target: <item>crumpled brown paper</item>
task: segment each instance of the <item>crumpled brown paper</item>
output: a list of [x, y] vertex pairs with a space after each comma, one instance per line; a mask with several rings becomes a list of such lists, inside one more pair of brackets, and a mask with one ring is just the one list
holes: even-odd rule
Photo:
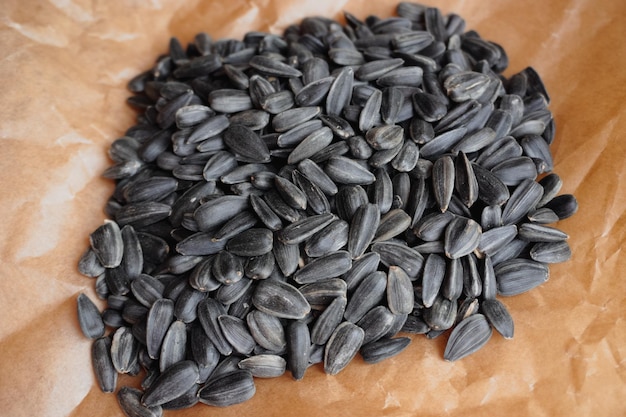
[[[502, 44], [511, 59], [508, 76], [531, 64], [542, 75], [551, 97], [558, 132], [553, 147], [555, 171], [564, 179], [563, 193], [575, 193], [580, 203], [579, 213], [559, 225], [571, 236], [572, 261], [551, 267], [551, 280], [527, 294], [504, 299], [516, 323], [515, 339], [506, 341], [497, 334], [481, 352], [453, 364], [442, 360], [445, 338], [430, 341], [419, 335], [401, 355], [372, 367], [357, 359], [338, 376], [326, 376], [318, 365], [309, 369], [303, 381], [294, 382], [289, 375], [273, 380], [258, 380], [256, 397], [243, 404], [220, 410], [201, 405], [188, 410], [165, 413], [172, 416], [274, 416], [281, 415], [492, 416], [626, 416], [626, 302], [625, 257], [622, 251], [626, 238], [626, 140], [626, 93], [625, 2], [618, 0], [462, 2], [449, 0], [431, 3], [445, 11], [459, 14], [484, 37]], [[215, 39], [226, 37], [239, 38], [248, 30], [280, 32], [288, 25], [312, 14], [340, 18], [342, 9], [362, 18], [368, 15], [391, 16], [397, 0], [324, 0], [308, 1], [284, 0], [172, 1], [4, 0], [0, 13], [0, 121], [2, 193], [0, 199], [0, 413], [5, 416], [122, 416], [114, 395], [99, 392], [90, 364], [90, 342], [81, 335], [76, 319], [76, 295], [83, 290], [94, 298], [93, 281], [78, 274], [75, 264], [88, 244], [88, 234], [103, 222], [105, 203], [114, 185], [99, 176], [110, 163], [106, 153], [110, 143], [134, 123], [135, 112], [125, 105], [127, 80], [151, 66], [158, 54], [165, 52], [170, 35], [188, 43], [198, 31], [206, 31]], [[118, 384], [138, 384], [138, 378], [121, 378]]]

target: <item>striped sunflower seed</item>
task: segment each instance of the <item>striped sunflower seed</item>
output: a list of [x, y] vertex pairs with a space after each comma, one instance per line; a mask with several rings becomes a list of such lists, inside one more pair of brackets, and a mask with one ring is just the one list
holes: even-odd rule
[[308, 326], [303, 320], [294, 320], [288, 324], [286, 331], [287, 349], [287, 364], [292, 376], [296, 380], [301, 380], [308, 367], [311, 338]]
[[207, 382], [198, 392], [199, 401], [205, 404], [220, 407], [225, 407], [244, 402], [253, 397], [256, 391], [252, 375], [248, 370], [236, 370], [214, 378]]
[[137, 389], [125, 386], [120, 388], [117, 394], [117, 398], [121, 408], [126, 415], [130, 417], [158, 417], [162, 416], [162, 409], [160, 406], [148, 407], [144, 406], [141, 402], [143, 392]]
[[262, 378], [271, 378], [278, 377], [284, 374], [286, 369], [286, 360], [280, 356], [268, 354], [260, 354], [241, 360], [238, 365], [240, 369], [249, 371], [253, 377]]
[[300, 284], [306, 284], [316, 282], [322, 279], [332, 278], [337, 277], [349, 271], [352, 265], [351, 252], [340, 250], [314, 259], [302, 267], [293, 274], [294, 281]]
[[547, 264], [565, 262], [571, 258], [571, 250], [569, 244], [565, 241], [559, 241], [557, 242], [541, 242], [534, 244], [530, 250], [530, 257], [535, 261], [545, 263]]
[[79, 323], [82, 333], [87, 337], [91, 339], [97, 339], [103, 336], [105, 331], [105, 327], [100, 312], [97, 307], [89, 297], [83, 293], [80, 293], [77, 298], [78, 316]]
[[254, 306], [258, 309], [266, 313], [280, 318], [295, 319], [295, 320], [304, 318], [309, 312], [311, 308], [308, 302], [298, 289], [287, 283], [274, 280], [263, 280], [257, 287], [252, 299]]
[[97, 228], [90, 236], [91, 247], [101, 265], [107, 268], [115, 268], [121, 264], [123, 255], [123, 241], [120, 228], [116, 222], [108, 220], [105, 220], [104, 224]]
[[545, 264], [531, 260], [520, 258], [514, 258], [495, 265], [494, 270], [497, 282], [498, 293], [505, 296], [511, 296], [523, 293], [547, 281], [549, 277], [549, 270]]
[[343, 319], [347, 302], [347, 298], [344, 296], [337, 296], [332, 301], [317, 318], [311, 329], [311, 340], [314, 344], [321, 345], [325, 345], [337, 327]]
[[361, 328], [354, 324], [349, 322], [344, 322], [337, 327], [331, 336], [326, 345], [324, 357], [324, 371], [328, 374], [335, 375], [345, 368], [358, 352], [363, 342], [365, 332]]
[[503, 303], [494, 298], [495, 299], [488, 299], [483, 301], [481, 305], [481, 309], [484, 315], [492, 326], [506, 339], [510, 339], [513, 337], [514, 329], [514, 325], [513, 320]]
[[117, 379], [118, 373], [112, 362], [111, 353], [111, 337], [101, 337], [93, 341], [92, 348], [92, 363], [97, 382], [102, 392], [114, 392], [117, 384]]
[[407, 337], [397, 337], [399, 338], [380, 339], [363, 345], [360, 350], [360, 353], [364, 361], [370, 364], [375, 364], [392, 357], [398, 354], [408, 347], [411, 341], [411, 339]]
[[461, 321], [453, 330], [447, 343], [444, 354], [444, 359], [448, 361], [455, 361], [474, 353], [484, 346], [488, 342], [491, 337], [492, 333], [491, 327], [483, 314], [474, 314]]

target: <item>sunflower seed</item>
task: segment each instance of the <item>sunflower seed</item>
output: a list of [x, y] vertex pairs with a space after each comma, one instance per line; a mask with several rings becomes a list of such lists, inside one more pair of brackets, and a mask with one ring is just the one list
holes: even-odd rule
[[509, 200], [510, 194], [506, 185], [496, 176], [491, 172], [477, 164], [472, 164], [474, 172], [478, 185], [479, 192], [478, 197], [481, 201], [490, 206], [501, 206]]
[[163, 340], [160, 351], [159, 360], [159, 368], [161, 372], [163, 372], [175, 364], [185, 359], [187, 340], [187, 331], [185, 323], [177, 320], [171, 324]]
[[313, 132], [303, 139], [290, 153], [288, 159], [288, 164], [296, 164], [301, 161], [310, 157], [311, 157], [331, 144], [333, 136], [331, 130], [327, 127], [323, 127]]
[[159, 356], [161, 346], [167, 330], [172, 322], [174, 317], [174, 303], [168, 299], [159, 299], [153, 304], [148, 313], [147, 320], [146, 331], [147, 351], [151, 359], [157, 359]]
[[545, 204], [545, 207], [553, 210], [555, 214], [559, 217], [559, 221], [570, 217], [577, 212], [578, 208], [578, 203], [575, 197], [571, 194], [563, 194], [555, 197]]
[[215, 111], [221, 113], [230, 114], [252, 109], [253, 104], [251, 98], [245, 91], [234, 89], [222, 89], [209, 92], [208, 100], [209, 106]]
[[509, 339], [513, 338], [514, 328], [513, 320], [503, 303], [496, 299], [486, 299], [481, 305], [482, 312], [489, 322], [504, 338]]
[[447, 330], [453, 326], [457, 315], [457, 301], [452, 301], [438, 295], [430, 308], [426, 308], [423, 314], [424, 320], [432, 330]]
[[448, 224], [445, 230], [444, 241], [444, 245], [446, 256], [452, 259], [464, 256], [474, 251], [479, 245], [482, 233], [482, 230], [479, 224], [473, 220], [462, 217], [457, 217]]
[[302, 267], [293, 274], [293, 280], [300, 284], [305, 284], [319, 281], [320, 279], [333, 278], [341, 275], [350, 270], [352, 263], [350, 253], [346, 251], [337, 251], [327, 255], [314, 259]]
[[374, 236], [373, 242], [384, 241], [392, 238], [400, 234], [409, 228], [411, 223], [411, 218], [407, 213], [400, 209], [395, 209], [386, 213], [381, 219], [378, 227]]
[[113, 335], [111, 346], [111, 360], [117, 372], [123, 374], [128, 373], [132, 370], [136, 363], [139, 346], [137, 341], [134, 337], [130, 328], [128, 327], [120, 327]]
[[309, 312], [311, 308], [307, 301], [299, 290], [289, 284], [273, 280], [265, 280], [260, 282], [253, 296], [252, 301], [256, 308], [266, 313], [280, 318], [301, 319], [305, 317]]
[[556, 228], [534, 223], [522, 223], [519, 228], [519, 232], [518, 232], [520, 239], [532, 242], [559, 242], [568, 239], [569, 237], [566, 233]]
[[336, 296], [328, 305], [316, 320], [311, 329], [311, 341], [316, 344], [321, 345], [326, 344], [328, 340], [338, 325], [342, 321], [347, 303], [347, 300], [345, 296]]
[[346, 297], [347, 289], [346, 282], [339, 278], [324, 278], [314, 282], [308, 283], [299, 287], [299, 290], [307, 300], [311, 306], [312, 309], [323, 310], [337, 297]]
[[533, 209], [534, 209], [541, 198], [544, 189], [537, 183], [530, 179], [525, 179], [514, 190], [503, 209], [502, 218], [503, 225], [516, 223], [524, 217]]
[[346, 221], [338, 219], [331, 222], [331, 223], [308, 239], [305, 245], [304, 250], [309, 257], [320, 257], [342, 249], [348, 243], [348, 236], [349, 226]]
[[554, 263], [564, 262], [570, 259], [571, 255], [571, 250], [568, 243], [565, 241], [560, 241], [556, 242], [541, 242], [534, 244], [530, 250], [530, 258], [536, 261], [549, 264]]
[[259, 256], [249, 257], [244, 266], [244, 271], [246, 276], [252, 279], [265, 279], [269, 277], [273, 271], [275, 266], [275, 257], [271, 251], [267, 253]]
[[220, 407], [225, 407], [244, 402], [253, 397], [256, 391], [252, 375], [248, 370], [236, 370], [212, 379], [199, 390], [198, 395], [199, 401], [205, 404]]
[[309, 106], [311, 107], [300, 107], [288, 110], [278, 114], [272, 119], [272, 126], [276, 132], [285, 132], [310, 120], [319, 115], [320, 111], [320, 107]]
[[237, 167], [237, 162], [234, 155], [227, 151], [219, 151], [210, 157], [203, 169], [203, 177], [208, 181], [214, 181], [227, 174]]
[[80, 273], [84, 275], [92, 278], [96, 278], [101, 275], [105, 272], [105, 268], [101, 264], [97, 257], [95, 252], [89, 247], [83, 254], [80, 259], [78, 265], [78, 269]]
[[370, 192], [370, 198], [378, 207], [381, 214], [387, 213], [391, 207], [393, 199], [393, 187], [391, 179], [388, 174], [387, 171], [382, 168], [377, 168], [374, 170], [375, 182], [368, 187], [368, 191]]
[[259, 310], [253, 310], [246, 316], [246, 320], [250, 332], [256, 342], [262, 347], [273, 352], [279, 352], [283, 351], [286, 345], [285, 332], [279, 318], [265, 313]]
[[270, 378], [282, 376], [286, 369], [286, 361], [281, 356], [268, 354], [261, 354], [263, 355], [258, 355], [247, 358], [241, 361], [238, 365], [241, 369], [249, 371], [253, 377], [264, 378]]
[[535, 163], [528, 157], [522, 156], [517, 158], [513, 158], [499, 163], [492, 168], [491, 172], [495, 175], [506, 185], [511, 186], [515, 186], [527, 179], [534, 180], [537, 175], [537, 171]]
[[480, 253], [491, 255], [495, 253], [515, 238], [518, 232], [518, 228], [514, 225], [509, 225], [492, 228], [483, 232], [480, 239], [480, 242], [477, 248]]
[[347, 67], [342, 69], [337, 75], [329, 90], [326, 101], [326, 114], [333, 116], [337, 116], [341, 114], [342, 110], [350, 101], [352, 94], [352, 89], [354, 78], [354, 72], [352, 68]]
[[356, 324], [363, 329], [364, 333], [362, 344], [363, 344], [378, 340], [385, 335], [394, 323], [394, 315], [384, 306], [380, 305], [373, 308], [362, 317]]
[[177, 319], [185, 323], [190, 323], [196, 320], [197, 316], [197, 305], [207, 296], [206, 292], [199, 291], [190, 286], [185, 286], [185, 287], [178, 296], [175, 301], [174, 314]]
[[96, 339], [101, 337], [104, 335], [105, 327], [100, 313], [98, 309], [88, 296], [83, 293], [80, 293], [77, 298], [78, 314], [79, 323], [82, 333], [87, 337], [91, 339]]
[[237, 256], [228, 251], [224, 250], [218, 253], [214, 259], [212, 269], [213, 277], [218, 281], [226, 285], [234, 284], [243, 278], [243, 267], [242, 260]]
[[288, 78], [293, 77], [298, 77], [302, 76], [302, 73], [296, 69], [286, 64], [266, 56], [260, 55], [256, 55], [249, 61], [249, 65], [261, 73], [266, 75], [280, 77], [284, 77]]
[[115, 268], [121, 264], [123, 255], [123, 242], [120, 228], [117, 223], [109, 220], [105, 220], [104, 224], [97, 228], [90, 236], [91, 247], [101, 265], [107, 268]]
[[529, 212], [527, 217], [531, 222], [539, 224], [548, 224], [558, 222], [559, 218], [554, 211], [545, 207], [543, 207], [536, 210]]
[[197, 311], [197, 315], [200, 323], [204, 331], [216, 348], [221, 354], [226, 356], [232, 354], [232, 347], [225, 337], [219, 325], [218, 316], [226, 314], [224, 307], [217, 301], [211, 298], [206, 298], [198, 304]]
[[294, 222], [277, 232], [277, 238], [283, 243], [289, 245], [293, 245], [301, 243], [325, 227], [334, 220], [334, 216], [331, 214], [321, 214], [308, 217]]
[[382, 339], [361, 345], [360, 353], [364, 361], [370, 364], [375, 364], [398, 354], [404, 350], [410, 343], [412, 339], [405, 337], [398, 337], [400, 338]]
[[249, 203], [248, 198], [239, 196], [232, 196], [226, 195], [214, 198], [202, 204], [194, 211], [193, 216], [201, 230], [206, 231], [210, 230], [224, 223], [232, 218], [243, 210], [247, 208]]
[[240, 160], [247, 162], [259, 163], [268, 162], [270, 159], [270, 154], [266, 144], [259, 135], [249, 128], [243, 125], [231, 124], [224, 132], [224, 142]]
[[491, 328], [485, 317], [481, 314], [474, 314], [460, 322], [453, 330], [448, 340], [444, 354], [444, 359], [448, 361], [455, 361], [474, 353], [484, 346], [490, 340], [492, 333]]
[[117, 384], [117, 371], [112, 362], [111, 353], [111, 337], [101, 337], [93, 341], [92, 348], [92, 363], [97, 382], [102, 392], [114, 392]]
[[359, 207], [356, 211], [351, 221], [348, 239], [348, 250], [354, 259], [358, 258], [362, 256], [374, 237], [380, 221], [380, 212], [377, 206], [373, 204], [367, 203]]
[[549, 273], [548, 268], [545, 264], [531, 260], [519, 258], [515, 258], [499, 263], [494, 267], [497, 283], [498, 293], [504, 296], [511, 296], [523, 293], [547, 281], [549, 277]]
[[408, 172], [412, 171], [415, 167], [417, 163], [419, 155], [419, 150], [417, 146], [411, 141], [404, 141], [401, 149], [391, 162], [393, 168], [400, 172]]
[[459, 142], [465, 135], [467, 130], [465, 127], [459, 127], [439, 134], [425, 144], [420, 149], [420, 155], [427, 159], [433, 159], [442, 154]]
[[225, 315], [218, 316], [218, 322], [225, 337], [233, 347], [234, 350], [244, 355], [250, 354], [254, 348], [256, 344], [245, 323], [242, 319], [233, 316]]
[[487, 75], [475, 72], [468, 71], [464, 71], [449, 77], [444, 80], [443, 86], [447, 94], [453, 101], [462, 102], [467, 100], [479, 98], [485, 91], [489, 83], [490, 79]]
[[361, 280], [347, 304], [344, 315], [345, 319], [351, 322], [356, 323], [371, 309], [377, 305], [383, 299], [385, 290], [387, 285], [387, 278], [385, 273], [380, 271], [375, 271], [370, 274]]
[[364, 332], [361, 328], [354, 324], [349, 322], [344, 322], [337, 327], [328, 341], [326, 345], [324, 357], [324, 371], [328, 374], [335, 375], [345, 368], [358, 352], [362, 344], [364, 337]]
[[120, 388], [117, 394], [117, 398], [121, 408], [125, 414], [130, 417], [158, 417], [162, 416], [162, 409], [160, 406], [148, 407], [144, 406], [141, 402], [141, 398], [144, 392], [134, 388], [124, 386]]
[[301, 380], [308, 366], [309, 358], [309, 354], [311, 343], [311, 338], [307, 324], [301, 320], [294, 320], [288, 324], [286, 333], [287, 347], [287, 365], [291, 372], [292, 376], [295, 380]]
[[422, 256], [418, 251], [403, 244], [392, 241], [388, 241], [384, 242], [377, 242], [372, 245], [371, 250], [379, 254], [381, 262], [388, 267], [395, 265], [403, 269], [407, 274], [411, 280], [415, 280], [421, 270], [424, 260]]
[[298, 170], [293, 170], [292, 177], [296, 186], [300, 189], [305, 196], [306, 200], [306, 204], [309, 210], [316, 214], [324, 214], [330, 212], [330, 204], [327, 198], [323, 192], [315, 183], [311, 181], [305, 176], [301, 174]]

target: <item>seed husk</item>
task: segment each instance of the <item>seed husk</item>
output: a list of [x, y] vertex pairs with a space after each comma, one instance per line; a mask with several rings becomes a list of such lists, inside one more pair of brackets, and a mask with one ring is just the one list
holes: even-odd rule
[[358, 322], [368, 311], [379, 303], [383, 299], [385, 290], [387, 285], [387, 278], [385, 272], [377, 271], [370, 274], [363, 279], [356, 288], [346, 307], [344, 315], [345, 319], [353, 323]]
[[480, 242], [482, 234], [482, 230], [480, 226], [476, 221], [462, 217], [457, 217], [448, 224], [445, 230], [444, 245], [446, 256], [452, 259], [464, 256], [474, 251], [478, 246]]
[[220, 407], [225, 407], [244, 402], [253, 397], [256, 391], [252, 375], [248, 370], [236, 370], [210, 379], [198, 392], [199, 401], [205, 404]]
[[351, 221], [348, 239], [348, 250], [354, 259], [362, 256], [367, 248], [374, 238], [380, 222], [380, 212], [378, 208], [375, 204], [367, 203], [357, 209]]
[[120, 388], [117, 394], [117, 398], [121, 408], [128, 417], [158, 417], [162, 416], [162, 409], [160, 406], [148, 407], [144, 406], [141, 402], [143, 392], [137, 389], [125, 386]]
[[293, 274], [293, 280], [300, 284], [304, 284], [316, 282], [322, 279], [338, 277], [350, 270], [352, 263], [351, 254], [347, 251], [337, 251], [312, 260]]
[[407, 337], [397, 337], [399, 338], [380, 339], [363, 345], [360, 350], [360, 353], [364, 361], [370, 364], [375, 364], [392, 357], [403, 351], [410, 344], [411, 339]]
[[495, 299], [488, 299], [483, 301], [481, 305], [481, 310], [489, 322], [504, 338], [509, 339], [513, 338], [514, 329], [514, 325], [512, 317], [502, 302], [494, 298]]
[[114, 392], [116, 387], [118, 374], [112, 362], [111, 353], [111, 337], [101, 337], [93, 341], [92, 348], [92, 363], [97, 382], [102, 392]]
[[555, 242], [540, 242], [533, 245], [530, 250], [530, 258], [536, 261], [548, 264], [564, 262], [570, 259], [572, 254], [569, 244], [565, 241], [559, 241]]
[[241, 360], [238, 365], [240, 369], [249, 371], [253, 377], [264, 378], [270, 378], [282, 376], [286, 369], [286, 361], [281, 356], [268, 354], [260, 354]]
[[286, 331], [287, 349], [287, 364], [292, 376], [296, 380], [301, 380], [308, 367], [310, 346], [311, 346], [311, 338], [308, 326], [303, 320], [294, 320], [288, 324]]
[[549, 277], [549, 271], [546, 265], [537, 261], [520, 258], [515, 258], [499, 263], [494, 267], [497, 283], [498, 293], [504, 296], [511, 296], [523, 293], [547, 281]]
[[335, 330], [328, 341], [326, 345], [324, 357], [324, 371], [330, 375], [335, 375], [345, 368], [358, 352], [362, 344], [365, 333], [361, 328], [354, 324], [349, 322], [342, 322]]
[[287, 283], [274, 280], [263, 280], [257, 287], [252, 299], [254, 306], [258, 309], [266, 313], [280, 318], [295, 319], [295, 320], [304, 318], [309, 312], [311, 308], [307, 301], [298, 289]]
[[97, 339], [103, 336], [105, 331], [105, 327], [100, 312], [97, 307], [89, 297], [81, 292], [77, 298], [78, 316], [79, 323], [82, 333], [87, 337], [91, 339]]
[[492, 333], [491, 327], [483, 314], [474, 314], [461, 321], [453, 330], [447, 343], [444, 354], [444, 359], [448, 361], [455, 361], [474, 353], [484, 346], [491, 337]]
[[91, 247], [101, 265], [107, 268], [115, 268], [121, 264], [123, 255], [123, 242], [120, 228], [116, 222], [108, 220], [105, 220], [104, 224], [94, 231], [90, 236]]

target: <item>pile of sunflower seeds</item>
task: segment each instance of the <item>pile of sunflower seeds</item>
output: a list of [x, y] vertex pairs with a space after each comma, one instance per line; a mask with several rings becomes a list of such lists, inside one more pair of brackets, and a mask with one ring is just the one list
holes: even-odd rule
[[78, 317], [84, 334], [93, 339], [93, 363], [98, 383], [104, 392], [115, 392], [118, 374], [144, 375], [140, 390], [123, 386], [118, 392], [119, 403], [128, 415], [161, 415], [163, 409], [189, 408], [198, 402], [224, 407], [248, 400], [255, 394], [254, 378], [278, 377], [288, 371], [298, 381], [312, 364], [323, 363], [324, 372], [336, 375], [358, 354], [373, 364], [402, 352], [412, 339], [397, 334], [424, 334], [430, 339], [450, 330], [444, 358], [453, 362], [478, 350], [491, 338], [493, 328], [505, 338], [513, 337], [513, 319], [499, 298], [524, 293], [548, 280], [548, 264], [566, 261], [571, 255], [565, 233], [550, 225], [575, 213], [578, 204], [572, 195], [558, 195], [563, 182], [553, 170], [550, 146], [555, 136], [555, 122], [548, 107], [549, 97], [538, 74], [530, 67], [506, 79], [501, 75], [509, 63], [502, 47], [466, 30], [462, 17], [418, 4], [399, 3], [396, 17], [359, 19], [345, 12], [346, 24], [314, 16], [287, 28], [283, 36], [251, 31], [241, 40], [215, 40], [201, 32], [185, 49], [175, 37], [153, 67], [130, 81], [130, 104], [139, 110], [138, 123], [113, 143], [108, 154], [115, 163], [103, 174], [117, 183], [106, 209], [110, 219], [90, 235], [90, 246], [79, 262], [80, 273], [95, 278], [96, 293], [107, 303], [102, 313], [84, 293], [78, 297]]

